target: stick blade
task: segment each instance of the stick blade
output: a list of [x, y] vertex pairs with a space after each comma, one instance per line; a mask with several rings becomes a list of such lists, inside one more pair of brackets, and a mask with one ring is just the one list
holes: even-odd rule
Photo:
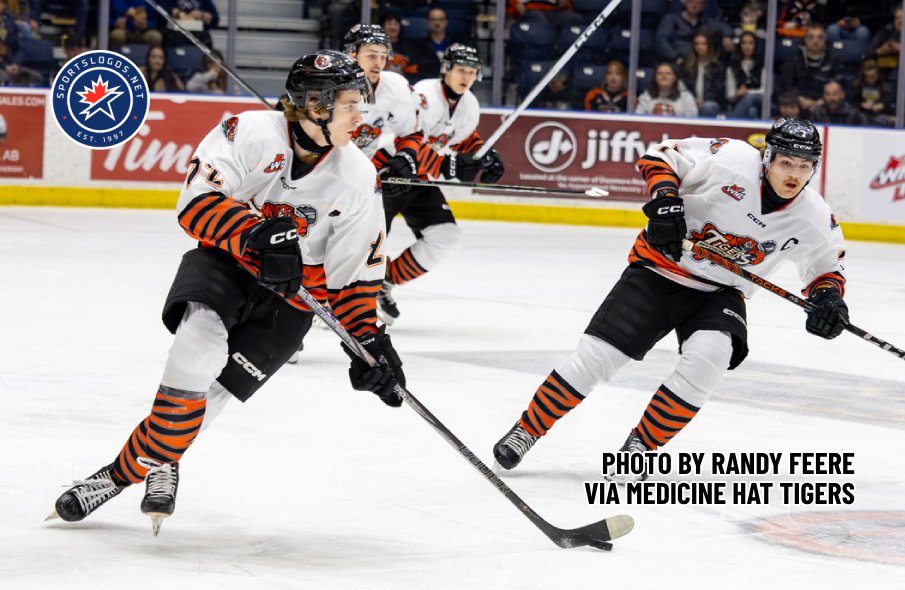
[[609, 541], [625, 536], [634, 529], [634, 519], [628, 515], [615, 515], [595, 523], [580, 528], [563, 531], [557, 538], [553, 539], [559, 547], [568, 548], [591, 546], [603, 550], [611, 551], [612, 547]]

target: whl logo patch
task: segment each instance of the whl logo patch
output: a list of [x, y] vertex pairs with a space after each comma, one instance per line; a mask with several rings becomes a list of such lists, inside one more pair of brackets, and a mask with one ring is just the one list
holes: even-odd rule
[[721, 189], [724, 193], [736, 200], [739, 201], [743, 199], [746, 193], [744, 188], [734, 184], [730, 185], [722, 186]]
[[262, 171], [265, 173], [271, 173], [276, 172], [283, 169], [285, 165], [285, 158], [283, 153], [277, 153], [274, 160]]
[[51, 103], [54, 119], [65, 135], [78, 144], [93, 149], [109, 149], [130, 140], [142, 128], [149, 109], [149, 88], [139, 68], [128, 58], [110, 51], [95, 50], [79, 55], [65, 64], [55, 77], [52, 89], [53, 95]]

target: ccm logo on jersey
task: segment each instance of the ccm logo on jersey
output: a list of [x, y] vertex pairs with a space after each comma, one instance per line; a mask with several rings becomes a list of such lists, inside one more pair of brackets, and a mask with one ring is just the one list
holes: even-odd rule
[[267, 379], [267, 375], [259, 370], [256, 366], [247, 359], [238, 351], [233, 354], [231, 358], [236, 362], [247, 372], [254, 378], [260, 381]]
[[277, 153], [273, 161], [263, 170], [266, 173], [271, 173], [276, 172], [283, 169], [285, 165], [285, 156], [281, 153]]
[[735, 184], [731, 185], [728, 185], [721, 187], [722, 192], [736, 200], [739, 201], [743, 199], [746, 193], [746, 189]]

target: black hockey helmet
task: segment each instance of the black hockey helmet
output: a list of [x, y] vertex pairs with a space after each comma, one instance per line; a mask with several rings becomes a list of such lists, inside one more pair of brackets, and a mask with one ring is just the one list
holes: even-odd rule
[[460, 65], [477, 69], [477, 79], [479, 82], [482, 78], [482, 62], [477, 50], [473, 47], [456, 43], [449, 46], [445, 52], [441, 64], [441, 74], [445, 74], [453, 69], [453, 65]]
[[771, 129], [766, 135], [765, 139], [764, 164], [769, 165], [778, 154], [806, 159], [818, 163], [822, 152], [822, 145], [817, 128], [809, 121], [800, 119], [784, 118], [779, 118], [774, 123]]
[[391, 51], [391, 41], [380, 25], [372, 24], [355, 24], [347, 33], [344, 38], [344, 49], [345, 53], [350, 54], [357, 52], [361, 45], [382, 45], [386, 47], [388, 51]]
[[286, 90], [290, 100], [295, 107], [310, 108], [310, 100], [315, 99], [319, 102], [315, 108], [324, 108], [331, 111], [334, 107], [337, 93], [344, 90], [360, 90], [364, 101], [370, 104], [374, 103], [373, 91], [364, 71], [353, 58], [337, 51], [322, 49], [304, 56], [296, 61], [291, 68], [286, 81]]

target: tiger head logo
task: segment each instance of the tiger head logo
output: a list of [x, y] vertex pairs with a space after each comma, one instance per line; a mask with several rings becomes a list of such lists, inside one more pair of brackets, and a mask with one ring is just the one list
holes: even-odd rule
[[[775, 242], [771, 240], [760, 242], [750, 236], [740, 236], [722, 231], [713, 224], [708, 222], [699, 232], [691, 231], [692, 241], [702, 241], [706, 243], [713, 249], [721, 253], [724, 257], [741, 266], [761, 264], [767, 256], [777, 249]], [[705, 260], [700, 255], [692, 254], [695, 260]]]
[[712, 154], [716, 154], [721, 148], [729, 142], [729, 139], [723, 138], [719, 138], [717, 139], [713, 139], [710, 143], [709, 148]]
[[446, 146], [449, 140], [448, 135], [444, 133], [438, 136], [429, 136], [426, 141], [426, 144], [430, 146], [432, 149], [439, 150]]
[[354, 130], [351, 137], [353, 143], [360, 148], [362, 148], [370, 144], [379, 138], [382, 132], [381, 125], [376, 124], [383, 122], [380, 120], [373, 125], [363, 124]]
[[293, 205], [289, 203], [276, 203], [266, 202], [260, 209], [262, 216], [266, 218], [277, 217], [291, 217], [295, 222], [297, 227], [297, 231], [300, 237], [306, 237], [310, 227], [317, 223], [317, 211], [314, 207], [305, 204], [301, 205]]

